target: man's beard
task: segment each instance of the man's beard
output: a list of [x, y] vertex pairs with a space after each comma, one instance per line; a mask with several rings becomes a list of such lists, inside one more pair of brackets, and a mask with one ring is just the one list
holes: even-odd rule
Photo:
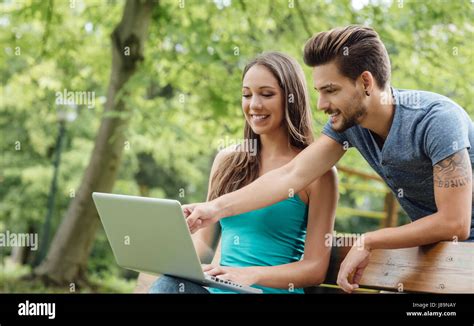
[[340, 133], [345, 131], [350, 128], [359, 123], [360, 119], [366, 115], [367, 111], [367, 107], [362, 104], [361, 101], [360, 95], [354, 99], [353, 105], [345, 111], [350, 115], [346, 117], [344, 113], [340, 110], [341, 114], [340, 115], [340, 126], [336, 128], [334, 124], [330, 124], [333, 130]]

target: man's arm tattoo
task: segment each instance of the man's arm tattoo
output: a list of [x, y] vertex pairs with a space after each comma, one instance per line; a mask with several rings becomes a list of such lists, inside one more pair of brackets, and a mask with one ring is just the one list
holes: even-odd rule
[[468, 152], [465, 148], [463, 151], [458, 152], [438, 163], [434, 167], [434, 186], [442, 188], [450, 188], [461, 187], [472, 183], [472, 167]]

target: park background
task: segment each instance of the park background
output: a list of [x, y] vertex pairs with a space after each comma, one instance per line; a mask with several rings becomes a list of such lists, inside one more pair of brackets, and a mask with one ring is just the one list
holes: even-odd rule
[[[271, 50], [281, 51], [295, 57], [305, 69], [308, 87], [312, 89], [311, 70], [302, 63], [302, 51], [305, 41], [315, 33], [338, 26], [361, 24], [375, 28], [386, 46], [392, 62], [392, 85], [399, 88], [428, 90], [448, 96], [461, 105], [472, 118], [474, 114], [474, 2], [467, 0], [402, 0], [279, 1], [195, 0], [125, 1], [113, 0], [1, 0], [0, 5], [0, 149], [0, 232], [39, 234], [40, 243], [37, 251], [19, 247], [0, 247], [0, 292], [133, 292], [137, 274], [117, 266], [92, 202], [91, 191], [101, 191], [144, 196], [173, 198], [185, 203], [205, 200], [211, 163], [220, 145], [243, 139], [243, 117], [241, 111], [241, 72], [247, 62], [261, 52]], [[340, 197], [335, 230], [342, 233], [363, 232], [409, 221], [392, 195], [354, 148], [347, 153], [339, 164]], [[314, 116], [315, 134], [319, 134], [328, 117], [316, 111], [317, 93], [309, 89]], [[68, 92], [87, 94], [87, 103], [58, 103], [58, 97]]]

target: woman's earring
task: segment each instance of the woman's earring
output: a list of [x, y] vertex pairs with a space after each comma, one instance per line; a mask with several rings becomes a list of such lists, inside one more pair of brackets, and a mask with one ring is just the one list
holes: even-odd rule
[[366, 96], [370, 96], [370, 94], [366, 89], [365, 92]]

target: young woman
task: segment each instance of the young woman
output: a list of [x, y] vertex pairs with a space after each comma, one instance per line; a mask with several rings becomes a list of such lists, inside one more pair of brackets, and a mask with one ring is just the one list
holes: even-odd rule
[[[331, 248], [325, 245], [325, 234], [332, 234], [338, 195], [336, 172], [334, 168], [296, 195], [289, 188], [287, 199], [270, 206], [243, 214], [225, 218], [220, 221], [220, 233], [217, 237], [217, 248], [211, 264], [203, 266], [203, 270], [210, 275], [262, 289], [266, 293], [303, 293], [303, 288], [321, 283], [324, 279], [329, 261]], [[221, 151], [216, 157], [211, 172], [208, 201], [243, 187], [262, 175], [287, 163], [313, 141], [312, 119], [304, 75], [298, 63], [289, 56], [276, 52], [268, 52], [257, 57], [246, 66], [243, 73], [242, 98], [242, 108], [245, 119], [245, 141], [258, 144], [256, 152], [245, 150], [243, 145]], [[213, 288], [205, 288], [192, 282], [168, 276], [164, 276], [157, 280], [150, 289], [150, 293], [209, 293], [222, 293], [226, 291]], [[199, 254], [212, 247], [215, 229], [211, 226], [200, 230], [193, 237]]]

